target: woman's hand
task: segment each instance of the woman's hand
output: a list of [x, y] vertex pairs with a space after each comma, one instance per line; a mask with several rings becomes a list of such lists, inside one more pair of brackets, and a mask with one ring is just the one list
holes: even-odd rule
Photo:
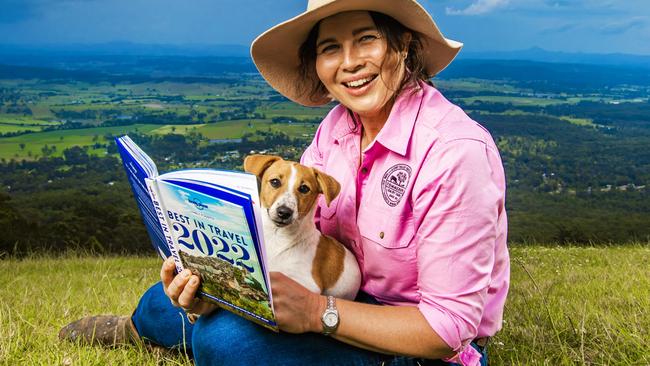
[[165, 294], [169, 297], [173, 305], [181, 308], [189, 313], [200, 315], [204, 315], [212, 312], [217, 306], [196, 298], [196, 293], [200, 283], [200, 279], [197, 275], [193, 275], [189, 269], [185, 269], [181, 274], [174, 275], [175, 266], [173, 258], [169, 257], [163, 263], [160, 274]]
[[270, 277], [273, 299], [273, 303], [277, 321], [279, 328], [283, 331], [291, 333], [318, 332], [322, 332], [322, 326], [320, 318], [326, 307], [326, 298], [318, 294], [311, 292], [294, 280], [279, 272], [271, 272]]

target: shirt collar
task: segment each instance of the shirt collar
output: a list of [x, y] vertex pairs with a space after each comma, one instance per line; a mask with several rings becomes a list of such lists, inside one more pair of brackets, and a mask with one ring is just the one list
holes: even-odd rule
[[376, 137], [376, 141], [388, 149], [403, 156], [406, 154], [412, 134], [415, 123], [418, 117], [423, 97], [423, 86], [419, 85], [416, 87], [406, 88], [398, 97], [392, 108], [389, 116], [385, 124]]
[[[395, 101], [387, 120], [373, 143], [377, 142], [388, 149], [403, 156], [406, 154], [415, 123], [417, 119], [423, 98], [423, 85], [420, 84], [416, 87], [405, 88]], [[360, 125], [356, 126], [347, 108], [339, 104], [340, 111], [338, 111], [339, 120], [335, 125], [332, 135], [337, 143], [350, 134], [357, 134], [360, 130]], [[358, 120], [357, 124], [362, 123]]]

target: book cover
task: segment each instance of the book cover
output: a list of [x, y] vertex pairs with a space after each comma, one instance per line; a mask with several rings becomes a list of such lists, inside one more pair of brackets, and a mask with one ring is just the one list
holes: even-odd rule
[[270, 288], [261, 254], [260, 244], [251, 201], [247, 195], [197, 181], [160, 179], [156, 181], [165, 212], [182, 266], [199, 274], [202, 280], [200, 291], [200, 296], [230, 310], [275, 330], [276, 325], [272, 307]]
[[265, 263], [265, 255], [259, 208], [259, 195], [256, 177], [248, 173], [205, 169], [180, 170], [159, 175], [155, 164], [127, 135], [116, 140], [135, 198], [156, 251], [164, 258], [171, 256], [175, 259], [177, 273], [188, 268], [202, 279], [198, 296], [270, 329], [278, 331], [273, 310], [269, 276]]

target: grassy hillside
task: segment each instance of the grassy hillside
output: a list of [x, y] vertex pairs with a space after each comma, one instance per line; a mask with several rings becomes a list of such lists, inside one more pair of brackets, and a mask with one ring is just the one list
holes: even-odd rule
[[[650, 327], [650, 246], [634, 246], [589, 248], [565, 248], [534, 246], [512, 248], [512, 283], [504, 319], [504, 328], [490, 343], [491, 365], [637, 365], [650, 363], [650, 353], [647, 346], [647, 331]], [[20, 260], [6, 259], [0, 262], [0, 299], [0, 364], [87, 365], [97, 364], [180, 365], [191, 364], [185, 357], [168, 358], [133, 346], [110, 350], [82, 347], [58, 342], [56, 338], [59, 327], [83, 315], [106, 313], [129, 314], [137, 302], [138, 296], [157, 279], [159, 260], [152, 258], [124, 257], [99, 258], [69, 256], [61, 259], [42, 257]]]

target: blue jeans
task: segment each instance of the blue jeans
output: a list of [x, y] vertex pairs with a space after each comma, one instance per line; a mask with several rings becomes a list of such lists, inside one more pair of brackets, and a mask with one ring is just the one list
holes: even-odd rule
[[[275, 333], [224, 310], [218, 310], [207, 316], [202, 316], [194, 325], [190, 324], [182, 310], [173, 306], [164, 293], [160, 282], [147, 290], [140, 300], [132, 319], [139, 334], [146, 341], [169, 348], [180, 348], [193, 353], [196, 365], [375, 365], [398, 366], [433, 365], [456, 365], [440, 361], [425, 360], [399, 356], [388, 356], [354, 347], [319, 334], [311, 333], [299, 334]], [[377, 303], [374, 299], [362, 293], [356, 300], [368, 303]], [[483, 355], [482, 366], [487, 366], [487, 353], [472, 343]]]

